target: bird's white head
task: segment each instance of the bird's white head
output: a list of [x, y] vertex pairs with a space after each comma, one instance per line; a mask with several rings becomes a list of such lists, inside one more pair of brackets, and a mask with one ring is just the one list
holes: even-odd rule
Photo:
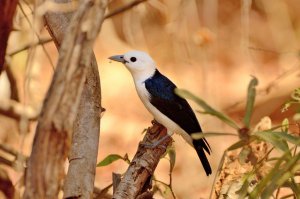
[[116, 55], [109, 57], [109, 59], [123, 63], [128, 69], [131, 73], [135, 81], [144, 81], [149, 78], [152, 77], [155, 72], [156, 68], [156, 65], [152, 58], [146, 53], [141, 51], [130, 51], [122, 55]]

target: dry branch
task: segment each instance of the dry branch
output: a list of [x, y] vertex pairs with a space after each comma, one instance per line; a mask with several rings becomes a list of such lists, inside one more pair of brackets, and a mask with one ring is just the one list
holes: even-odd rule
[[16, 101], [20, 101], [19, 96], [17, 85], [17, 81], [14, 74], [13, 73], [11, 69], [11, 68], [10, 64], [9, 64], [6, 59], [6, 62], [4, 66], [9, 82], [11, 89], [10, 88], [11, 92], [11, 97], [10, 97], [11, 99]]
[[105, 19], [109, 18], [124, 12], [127, 11], [132, 8], [148, 0], [136, 0], [134, 1], [133, 1], [127, 4], [122, 7], [118, 8], [117, 9], [112, 11], [106, 15], [105, 14]]
[[[93, 192], [94, 184], [96, 163], [98, 151], [98, 146], [100, 129], [101, 97], [100, 81], [97, 63], [94, 55], [92, 57], [91, 63], [87, 70], [87, 79], [84, 86], [77, 115], [73, 129], [73, 133], [71, 149], [69, 159], [70, 164], [68, 169], [68, 173], [64, 185], [64, 197], [67, 198], [73, 197], [82, 198], [89, 198]], [[48, 12], [45, 16], [45, 20], [48, 29], [58, 47], [62, 41], [63, 36], [70, 21], [72, 13]], [[70, 2], [67, 0], [57, 0], [56, 3], [65, 3]]]
[[56, 198], [64, 175], [64, 163], [70, 148], [73, 125], [76, 118], [77, 111], [80, 104], [81, 95], [86, 78], [87, 70], [91, 63], [92, 53], [92, 46], [100, 29], [103, 19], [103, 15], [107, 2], [106, 0], [82, 0], [77, 11], [74, 14], [67, 30], [69, 36], [64, 38], [61, 46], [59, 58], [55, 73], [44, 103], [43, 110], [39, 120], [34, 141], [31, 155], [28, 162], [28, 168], [26, 173], [24, 198]]
[[18, 1], [19, 0], [1, 0], [0, 3], [0, 11], [1, 15], [0, 22], [0, 74], [2, 72], [5, 60], [5, 56], [6, 52], [8, 38], [11, 31], [12, 30], [13, 18], [16, 8]]
[[1, 99], [0, 102], [0, 114], [2, 114], [8, 117], [15, 118], [13, 119], [20, 120], [21, 118], [25, 118], [29, 120], [36, 120], [39, 114], [39, 110], [36, 110], [29, 106], [25, 106], [22, 104], [14, 100], [6, 99]]
[[7, 166], [11, 167], [17, 171], [24, 171], [24, 164], [26, 161], [27, 157], [17, 151], [9, 146], [4, 144], [0, 144], [0, 149], [1, 153], [0, 160], [0, 164], [3, 164]]
[[150, 178], [151, 178], [161, 158], [165, 154], [167, 146], [171, 145], [172, 141], [171, 137], [165, 140], [156, 147], [154, 148], [145, 147], [145, 145], [148, 145], [154, 142], [159, 140], [167, 134], [166, 130], [161, 124], [154, 123], [152, 127], [148, 129], [146, 134], [143, 140], [140, 144], [136, 153], [130, 165], [125, 174], [114, 193], [113, 198], [116, 199], [124, 199], [122, 198], [131, 199], [135, 199], [140, 195], [145, 193], [151, 186], [149, 183], [151, 182]]
[[43, 39], [39, 39], [37, 42], [33, 43], [29, 43], [25, 45], [24, 46], [12, 51], [8, 53], [9, 56], [13, 56], [23, 51], [27, 50], [32, 47], [34, 47], [40, 45], [46, 44], [53, 41], [53, 39], [51, 38], [41, 38]]

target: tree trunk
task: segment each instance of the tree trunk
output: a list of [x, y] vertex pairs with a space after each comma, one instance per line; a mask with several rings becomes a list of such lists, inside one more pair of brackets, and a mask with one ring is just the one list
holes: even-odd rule
[[[84, 198], [89, 198], [93, 194], [95, 175], [96, 164], [98, 152], [98, 148], [100, 128], [101, 98], [100, 80], [97, 63], [94, 55], [93, 54], [91, 63], [87, 71], [87, 79], [84, 86], [76, 119], [74, 124], [73, 131], [72, 144], [69, 159], [70, 163], [64, 185], [64, 197], [67, 198], [73, 197]], [[72, 13], [64, 13], [53, 12], [45, 14], [45, 20], [49, 31], [58, 47], [59, 47], [62, 41], [64, 33], [66, 32], [67, 27], [70, 22]], [[57, 3], [65, 3], [70, 2], [70, 0], [56, 0]]]
[[44, 103], [42, 113], [39, 119], [31, 155], [28, 162], [28, 167], [26, 171], [24, 198], [57, 198], [64, 175], [64, 162], [69, 152], [74, 123], [77, 113], [78, 107], [82, 105], [81, 98], [88, 69], [91, 64], [93, 44], [100, 29], [103, 19], [103, 15], [107, 4], [107, 0], [82, 0], [70, 23], [69, 27], [67, 28], [68, 36], [63, 39], [60, 51], [58, 63], [55, 71], [54, 76]]

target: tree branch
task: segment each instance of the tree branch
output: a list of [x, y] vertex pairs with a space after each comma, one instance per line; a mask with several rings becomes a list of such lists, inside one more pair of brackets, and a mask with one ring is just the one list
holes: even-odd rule
[[7, 59], [4, 65], [4, 68], [6, 72], [10, 85], [11, 89], [10, 88], [11, 92], [11, 99], [19, 102], [20, 101], [19, 96], [17, 85], [17, 81], [11, 69], [11, 67], [9, 63], [7, 63]]
[[133, 1], [127, 4], [122, 7], [118, 8], [117, 9], [112, 11], [106, 15], [105, 15], [104, 19], [106, 19], [112, 17], [121, 13], [127, 11], [132, 8], [148, 0], [136, 0], [134, 1]]
[[145, 147], [145, 145], [148, 145], [154, 142], [159, 140], [167, 134], [167, 130], [160, 124], [154, 123], [152, 127], [148, 129], [146, 134], [143, 140], [140, 144], [136, 153], [130, 165], [125, 174], [114, 193], [113, 198], [116, 199], [124, 199], [122, 198], [130, 199], [134, 199], [148, 190], [150, 186], [149, 183], [151, 182], [150, 178], [151, 178], [161, 158], [165, 153], [168, 146], [171, 145], [172, 141], [171, 137], [165, 140], [156, 147], [154, 148]]
[[27, 50], [32, 47], [40, 45], [46, 44], [53, 41], [53, 39], [51, 38], [44, 38], [40, 39], [41, 40], [34, 42], [36, 43], [29, 43], [18, 49], [12, 51], [8, 53], [9, 56], [13, 56], [23, 51]]
[[1, 100], [0, 101], [0, 114], [2, 114], [8, 117], [15, 118], [13, 119], [19, 120], [23, 117], [30, 120], [36, 120], [39, 114], [39, 112], [38, 110], [34, 110], [33, 108], [29, 106], [25, 106], [18, 102], [14, 100], [7, 99], [3, 99]]
[[[80, 101], [83, 88], [86, 80], [87, 68], [90, 66], [92, 57], [92, 46], [100, 29], [103, 19], [104, 11], [107, 4], [107, 0], [82, 0], [77, 11], [74, 14], [67, 30], [69, 36], [64, 38], [60, 49], [60, 53], [58, 62], [53, 79], [44, 102], [43, 110], [39, 120], [34, 141], [31, 155], [28, 162], [28, 168], [26, 172], [24, 198], [28, 199], [41, 198], [57, 198], [58, 193], [64, 173], [64, 162], [69, 151], [71, 142], [73, 127]], [[56, 34], [52, 31], [52, 35]]]
[[[69, 158], [70, 163], [64, 186], [64, 198], [70, 198], [74, 197], [81, 198], [89, 198], [93, 192], [94, 186], [96, 164], [98, 152], [98, 147], [100, 130], [101, 98], [100, 80], [97, 62], [94, 55], [92, 55], [90, 66], [87, 70], [87, 79], [85, 82], [76, 119], [74, 124], [72, 142]], [[50, 12], [45, 15], [45, 20], [48, 29], [58, 47], [62, 41], [63, 36], [70, 21], [72, 13], [68, 13]], [[66, 3], [70, 0], [56, 0], [57, 3]]]
[[24, 165], [27, 159], [27, 157], [17, 151], [9, 146], [4, 144], [0, 144], [1, 155], [0, 158], [0, 164], [3, 164], [12, 168], [16, 170], [17, 171], [24, 171]]

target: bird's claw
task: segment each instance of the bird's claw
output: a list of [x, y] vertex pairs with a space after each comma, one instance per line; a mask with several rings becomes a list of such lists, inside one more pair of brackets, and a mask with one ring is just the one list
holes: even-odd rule
[[161, 144], [159, 142], [155, 142], [153, 143], [140, 143], [143, 147], [151, 149], [153, 149], [157, 147], [158, 148], [166, 150], [167, 147], [163, 145], [159, 145]]

